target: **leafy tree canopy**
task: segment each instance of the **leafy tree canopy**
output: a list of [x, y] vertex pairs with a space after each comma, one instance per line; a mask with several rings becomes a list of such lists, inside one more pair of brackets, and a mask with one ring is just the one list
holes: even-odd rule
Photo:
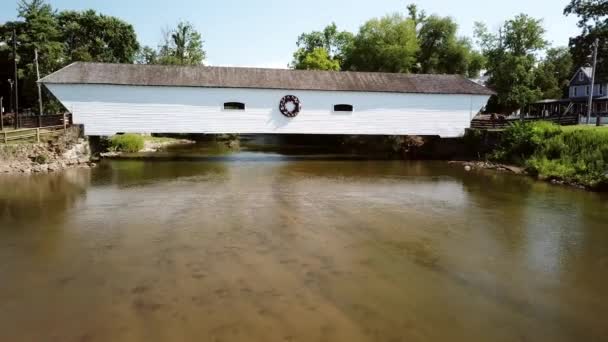
[[[326, 69], [321, 70], [339, 70], [343, 63], [352, 45], [353, 37], [352, 33], [345, 31], [339, 31], [335, 23], [331, 23], [322, 31], [315, 31], [308, 33], [304, 33], [299, 36], [296, 44], [298, 48], [294, 54], [291, 66], [295, 69], [310, 69], [317, 65]], [[325, 53], [321, 53], [319, 49], [324, 50]], [[336, 64], [339, 69], [334, 69]], [[326, 62], [318, 63], [326, 59]]]
[[[34, 62], [35, 50], [38, 51], [41, 78], [74, 61], [118, 62], [125, 63], [132, 63], [139, 47], [133, 27], [117, 18], [101, 15], [92, 10], [81, 12], [69, 11], [57, 13], [46, 0], [19, 0], [18, 5], [18, 16], [21, 21], [4, 23], [0, 28], [0, 42], [6, 43], [0, 50], [0, 65], [12, 65], [12, 32], [14, 28], [17, 33], [17, 57], [19, 68], [19, 93], [21, 108], [37, 108], [36, 72]], [[54, 101], [49, 93], [43, 90], [47, 110], [57, 110], [59, 105]], [[2, 78], [13, 77], [10, 72]]]
[[608, 26], [608, 1], [604, 0], [571, 0], [570, 2], [564, 10], [564, 15], [569, 15], [573, 14], [578, 16], [579, 18], [578, 26], [588, 31], [599, 26]]
[[298, 61], [297, 69], [314, 70], [323, 70], [340, 71], [340, 64], [338, 60], [330, 58], [327, 52], [324, 48], [316, 48], [311, 52], [305, 54], [303, 59], [299, 63]]
[[433, 15], [423, 19], [418, 32], [418, 39], [420, 46], [420, 51], [418, 57], [420, 72], [425, 73], [460, 74], [477, 77], [484, 64], [484, 60], [481, 54], [473, 50], [472, 44], [468, 38], [458, 38], [456, 34], [458, 26], [451, 17], [441, 17]]
[[532, 18], [524, 14], [521, 14], [505, 22], [502, 26], [499, 34], [489, 32], [484, 24], [476, 23], [476, 36], [487, 60], [487, 73], [489, 77], [488, 83], [497, 93], [494, 103], [497, 111], [509, 112], [522, 108], [529, 103], [539, 100], [544, 93], [536, 83], [535, 70], [537, 62], [537, 55], [548, 45], [544, 38], [545, 30], [542, 25], [542, 20]]
[[420, 49], [416, 34], [416, 25], [414, 21], [399, 14], [394, 14], [378, 19], [372, 19], [365, 23], [360, 29], [354, 40], [352, 51], [348, 59], [348, 64], [349, 69], [357, 71], [396, 72], [410, 72], [416, 69], [417, 55]]
[[96, 13], [93, 9], [81, 12], [73, 11], [60, 12], [57, 18], [61, 34], [61, 38], [66, 48], [66, 57], [69, 62], [76, 61], [91, 61], [113, 63], [132, 63], [139, 48], [136, 35], [133, 26], [117, 18]]
[[160, 46], [155, 64], [176, 65], [202, 65], [207, 53], [203, 50], [203, 42], [201, 34], [197, 31], [191, 23], [187, 22], [179, 22], [175, 28], [164, 33], [164, 43]]
[[[396, 14], [370, 20], [364, 24], [356, 35], [345, 31], [339, 31], [334, 22], [323, 30], [303, 34], [298, 37], [297, 48], [290, 66], [295, 69], [334, 69], [337, 62], [341, 70], [368, 71], [436, 73], [459, 74], [476, 77], [484, 67], [485, 59], [483, 55], [473, 49], [473, 45], [469, 39], [457, 36], [458, 25], [450, 17], [427, 16], [424, 10], [419, 10], [415, 3], [407, 6], [407, 16]], [[323, 49], [326, 53], [322, 53], [317, 49]]]
[[579, 36], [570, 38], [570, 50], [576, 67], [592, 64], [591, 57], [595, 40], [599, 39], [598, 54], [598, 68], [597, 73], [603, 77], [608, 77], [608, 1], [604, 0], [571, 0], [564, 12], [565, 15], [575, 15], [579, 17], [578, 26], [583, 30]]

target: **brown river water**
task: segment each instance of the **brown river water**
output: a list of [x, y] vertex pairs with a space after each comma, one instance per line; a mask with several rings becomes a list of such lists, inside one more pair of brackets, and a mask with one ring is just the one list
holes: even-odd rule
[[179, 153], [159, 153], [157, 159], [104, 161], [94, 170], [77, 169], [55, 174], [30, 176], [0, 176], [0, 341], [421, 341], [608, 341], [608, 197], [597, 194], [533, 181], [525, 177], [487, 172], [465, 172], [462, 167], [440, 162], [411, 162], [392, 160], [374, 160], [301, 153], [294, 155], [245, 148], [239, 153], [214, 148], [198, 147]]

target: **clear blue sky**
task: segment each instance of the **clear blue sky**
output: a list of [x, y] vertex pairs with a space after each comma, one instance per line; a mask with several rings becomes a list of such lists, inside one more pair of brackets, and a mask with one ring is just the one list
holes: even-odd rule
[[[49, 0], [53, 7], [60, 10], [69, 9], [79, 10], [92, 8], [102, 13], [119, 17], [134, 25], [141, 43], [156, 47], [161, 39], [161, 29], [175, 25], [180, 20], [187, 20], [193, 23], [203, 36], [208, 57], [207, 64], [220, 65], [273, 67], [285, 67], [291, 59], [297, 37], [300, 33], [320, 29], [333, 21], [342, 29], [355, 32], [366, 19], [397, 11], [405, 12], [406, 3], [414, 2], [427, 12], [455, 18], [459, 25], [461, 35], [472, 36], [474, 21], [484, 21], [491, 29], [495, 29], [505, 20], [519, 13], [524, 12], [537, 18], [543, 18], [548, 40], [556, 46], [567, 45], [569, 37], [579, 32], [574, 17], [563, 17], [562, 12], [569, 0], [509, 0], [505, 1], [485, 0], [410, 0], [317, 0], [295, 1], [264, 0]], [[0, 0], [0, 22], [16, 18], [16, 0]]]

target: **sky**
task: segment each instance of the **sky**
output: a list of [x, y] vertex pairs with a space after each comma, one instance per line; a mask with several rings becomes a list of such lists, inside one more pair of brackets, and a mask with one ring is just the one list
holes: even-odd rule
[[[118, 17], [130, 23], [135, 27], [140, 43], [156, 47], [161, 41], [162, 29], [175, 26], [181, 20], [190, 21], [202, 34], [207, 55], [206, 65], [239, 66], [285, 68], [292, 58], [297, 38], [301, 33], [322, 29], [328, 24], [335, 22], [339, 29], [354, 32], [368, 19], [395, 12], [406, 12], [406, 4], [414, 2], [428, 13], [453, 17], [459, 25], [459, 35], [472, 37], [474, 21], [485, 22], [491, 30], [497, 30], [502, 22], [522, 12], [544, 20], [548, 40], [555, 46], [567, 46], [569, 37], [579, 34], [575, 17], [563, 17], [563, 9], [570, 0], [511, 0], [507, 1], [481, 0], [312, 0], [300, 1], [256, 0], [49, 0], [50, 5], [59, 10], [82, 10], [91, 8], [105, 14]], [[16, 19], [17, 0], [0, 0], [0, 22]]]

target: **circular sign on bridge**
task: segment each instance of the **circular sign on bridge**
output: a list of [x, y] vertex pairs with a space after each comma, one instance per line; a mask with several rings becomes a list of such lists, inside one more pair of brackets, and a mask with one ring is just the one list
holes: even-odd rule
[[297, 116], [301, 109], [301, 103], [297, 96], [291, 95], [286, 95], [281, 99], [279, 107], [280, 111], [284, 116], [292, 118]]

